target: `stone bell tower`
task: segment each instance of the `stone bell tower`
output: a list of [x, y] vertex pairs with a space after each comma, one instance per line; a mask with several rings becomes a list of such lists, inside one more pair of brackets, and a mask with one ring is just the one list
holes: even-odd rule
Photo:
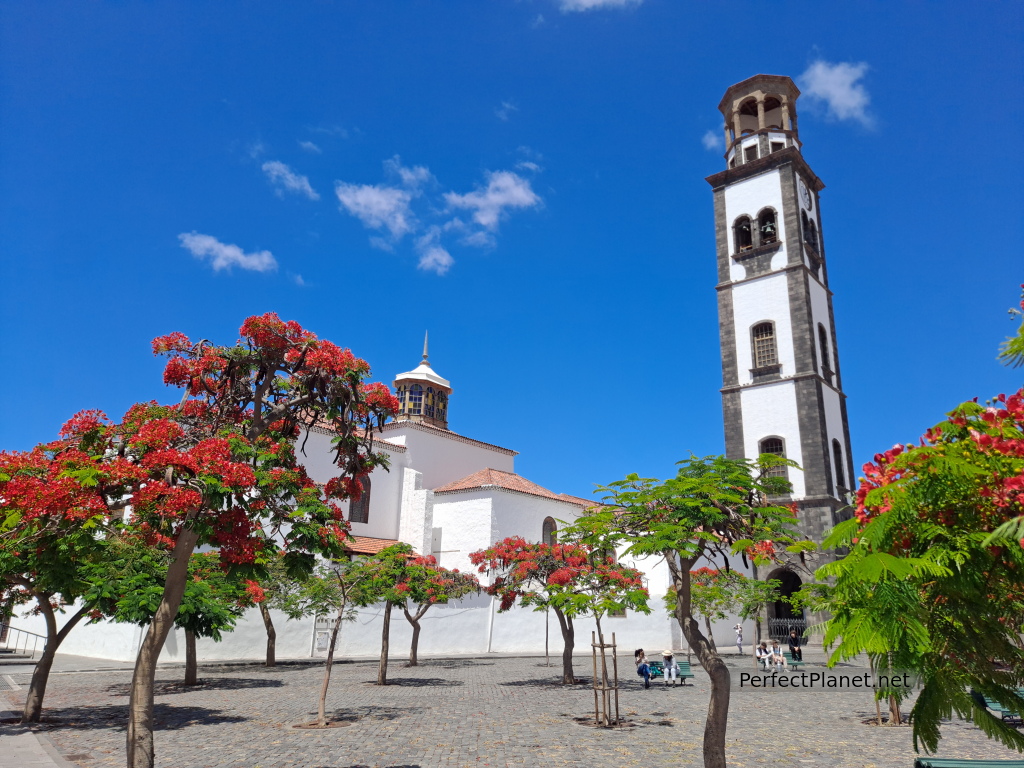
[[725, 121], [726, 169], [706, 178], [713, 190], [718, 274], [718, 300], [723, 373], [722, 391], [727, 456], [755, 458], [762, 453], [779, 454], [796, 462], [801, 468], [784, 470], [793, 487], [792, 499], [799, 507], [799, 524], [805, 536], [819, 542], [824, 532], [839, 520], [854, 481], [845, 395], [843, 391], [819, 200], [824, 185], [803, 158], [798, 130], [796, 104], [800, 92], [789, 77], [758, 74], [729, 88], [718, 106]]

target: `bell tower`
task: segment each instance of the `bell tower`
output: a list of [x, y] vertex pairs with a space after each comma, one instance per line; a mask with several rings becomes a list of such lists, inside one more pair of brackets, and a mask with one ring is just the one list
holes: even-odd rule
[[843, 391], [819, 200], [824, 185], [804, 159], [798, 132], [796, 104], [800, 92], [790, 77], [757, 75], [728, 88], [719, 106], [724, 119], [726, 169], [706, 178], [713, 190], [718, 274], [718, 301], [723, 372], [722, 392], [727, 456], [752, 458], [771, 452], [795, 461], [802, 469], [782, 468], [793, 485], [792, 500], [797, 503], [800, 528], [806, 537], [820, 542], [824, 532], [838, 521], [854, 480], [845, 395]]
[[397, 375], [393, 384], [401, 407], [395, 421], [411, 421], [447, 429], [448, 402], [452, 389], [449, 381], [436, 374], [429, 364], [428, 349], [428, 333], [425, 333], [422, 359], [419, 365], [411, 371]]

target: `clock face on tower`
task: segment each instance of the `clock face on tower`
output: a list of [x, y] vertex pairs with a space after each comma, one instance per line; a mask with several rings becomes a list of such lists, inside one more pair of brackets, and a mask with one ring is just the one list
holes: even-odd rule
[[800, 180], [798, 185], [800, 198], [808, 209], [812, 209], [812, 199], [809, 190], [802, 180]]

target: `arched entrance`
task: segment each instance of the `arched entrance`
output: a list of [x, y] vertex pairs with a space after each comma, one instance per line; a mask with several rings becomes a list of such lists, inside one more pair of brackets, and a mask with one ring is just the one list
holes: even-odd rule
[[767, 575], [766, 580], [776, 579], [781, 582], [780, 599], [767, 605], [768, 621], [768, 636], [773, 639], [782, 639], [788, 636], [791, 629], [796, 629], [801, 635], [806, 627], [803, 609], [796, 609], [785, 599], [799, 591], [802, 585], [802, 580], [794, 571], [783, 568], [779, 568]]

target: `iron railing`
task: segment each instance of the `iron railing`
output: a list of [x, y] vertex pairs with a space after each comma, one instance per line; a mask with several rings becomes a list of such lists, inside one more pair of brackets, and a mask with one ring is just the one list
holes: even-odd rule
[[46, 637], [41, 635], [4, 624], [0, 624], [0, 651], [27, 654], [33, 659], [41, 646], [45, 648]]
[[777, 639], [781, 641], [785, 638], [789, 637], [791, 630], [796, 629], [799, 636], [803, 639], [803, 634], [808, 624], [806, 620], [795, 618], [768, 618], [768, 635], [770, 639]]

